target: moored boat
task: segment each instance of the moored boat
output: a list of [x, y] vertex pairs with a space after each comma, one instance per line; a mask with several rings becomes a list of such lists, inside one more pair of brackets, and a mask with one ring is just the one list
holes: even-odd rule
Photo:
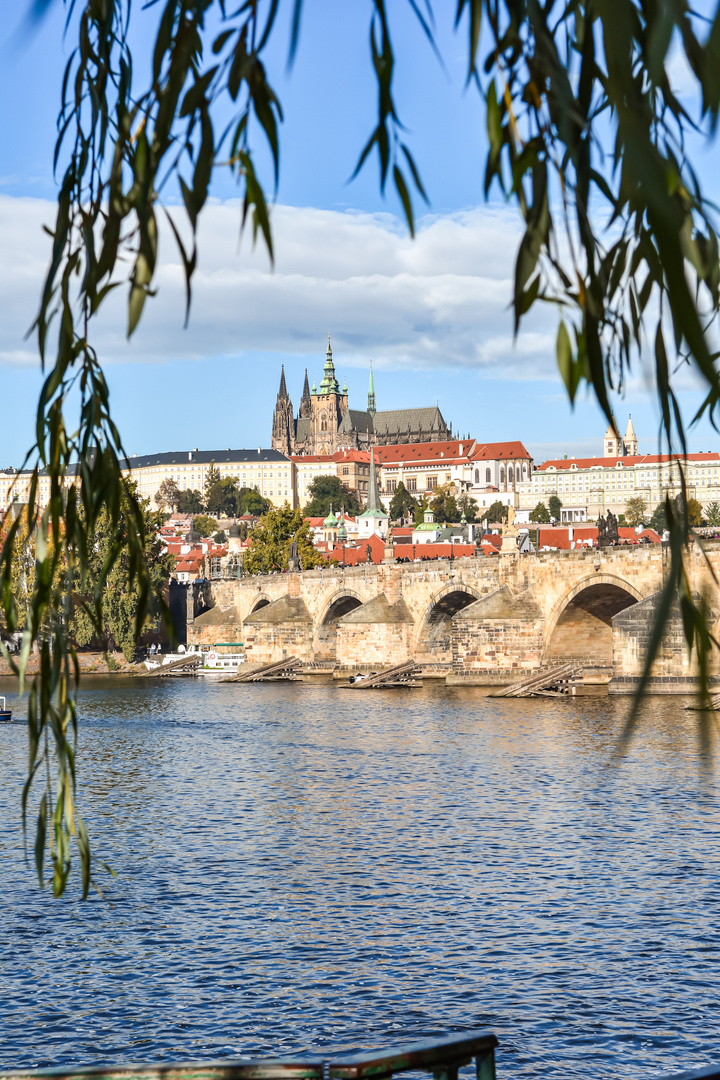
[[181, 660], [188, 660], [195, 656], [201, 657], [200, 650], [196, 650], [192, 649], [186, 650], [184, 645], [180, 645], [178, 652], [172, 653], [157, 653], [146, 658], [143, 662], [148, 671], [154, 671], [162, 667], [167, 666]]
[[6, 701], [5, 697], [0, 697], [0, 722], [10, 722], [12, 719], [12, 710], [6, 707]]
[[202, 664], [198, 673], [202, 675], [224, 675], [229, 676], [237, 674], [241, 664], [245, 663], [246, 656], [243, 650], [243, 643], [220, 642], [208, 647], [201, 648]]

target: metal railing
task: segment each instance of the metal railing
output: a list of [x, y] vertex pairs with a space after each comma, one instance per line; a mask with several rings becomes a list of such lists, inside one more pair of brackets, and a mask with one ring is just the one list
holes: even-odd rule
[[[238, 1060], [96, 1067], [0, 1071], [0, 1080], [36, 1080], [41, 1077], [50, 1080], [384, 1080], [403, 1073], [416, 1072], [432, 1073], [434, 1080], [457, 1080], [460, 1069], [475, 1062], [476, 1080], [495, 1080], [495, 1049], [499, 1042], [492, 1032], [481, 1030], [425, 1041], [416, 1042], [371, 1052], [333, 1058], [310, 1057], [306, 1058]], [[720, 1064], [666, 1076], [663, 1080], [720, 1080]]]
[[367, 1053], [328, 1059], [314, 1057], [289, 1059], [226, 1060], [222, 1061], [110, 1066], [105, 1067], [14, 1070], [0, 1073], [0, 1080], [36, 1080], [41, 1077], [56, 1080], [378, 1080], [413, 1071], [431, 1072], [435, 1080], [457, 1080], [459, 1069], [475, 1061], [477, 1080], [495, 1080], [494, 1050], [499, 1040], [489, 1031], [472, 1031], [439, 1039], [411, 1043]]

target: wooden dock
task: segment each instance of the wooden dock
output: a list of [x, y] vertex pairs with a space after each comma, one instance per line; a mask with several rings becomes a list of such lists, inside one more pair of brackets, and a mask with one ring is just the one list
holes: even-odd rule
[[413, 688], [422, 684], [412, 677], [422, 671], [413, 661], [408, 661], [380, 672], [361, 677], [358, 681], [348, 682], [339, 688], [360, 690], [371, 689], [382, 689], [392, 687]]
[[542, 672], [537, 672], [527, 678], [492, 693], [489, 697], [517, 697], [536, 696], [559, 697], [574, 696], [578, 679], [582, 672], [582, 668], [576, 663], [567, 663]]
[[297, 669], [303, 667], [303, 662], [296, 657], [292, 656], [282, 660], [257, 667], [222, 680], [224, 682], [262, 682], [285, 681], [296, 681], [302, 678]]
[[685, 711], [720, 711], [720, 693], [712, 694], [700, 704], [690, 704], [685, 706]]
[[198, 654], [190, 654], [186, 656], [140, 673], [140, 677], [163, 677], [173, 675], [195, 675], [202, 662], [202, 657]]

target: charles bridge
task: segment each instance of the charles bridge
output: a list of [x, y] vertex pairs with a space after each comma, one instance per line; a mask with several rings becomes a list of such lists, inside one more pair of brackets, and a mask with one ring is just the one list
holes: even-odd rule
[[[403, 564], [366, 565], [212, 581], [188, 596], [187, 640], [191, 643], [244, 642], [249, 661], [264, 663], [294, 655], [308, 663], [344, 671], [375, 668], [414, 659], [427, 675], [443, 675], [451, 682], [506, 683], [545, 666], [572, 659], [582, 660], [587, 681], [611, 682], [611, 691], [631, 690], [642, 669], [646, 645], [669, 562], [669, 552], [658, 544], [563, 552], [506, 555]], [[674, 614], [653, 671], [657, 689], [678, 689], [697, 674], [685, 647], [679, 614]], [[705, 553], [693, 549], [687, 557], [691, 589], [709, 599], [713, 622], [717, 617], [712, 571], [720, 572], [720, 544], [708, 544]]]

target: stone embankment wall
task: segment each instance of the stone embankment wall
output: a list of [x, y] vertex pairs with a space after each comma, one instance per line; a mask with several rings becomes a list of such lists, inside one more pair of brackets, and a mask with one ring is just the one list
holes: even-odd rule
[[[567, 658], [580, 659], [609, 674], [615, 666], [619, 678], [636, 679], [651, 605], [637, 609], [662, 589], [669, 555], [659, 544], [640, 547], [460, 559], [442, 562], [324, 569], [304, 573], [265, 575], [212, 583], [212, 610], [198, 615], [188, 627], [188, 642], [245, 641], [249, 659], [266, 663], [293, 654], [304, 660], [330, 662], [342, 668], [375, 667], [415, 659], [427, 669], [474, 681], [506, 679]], [[713, 598], [718, 594], [704, 557], [695, 551], [688, 562], [693, 589], [712, 598], [711, 608], [720, 608]], [[657, 672], [681, 674], [687, 669], [675, 639], [669, 642]], [[720, 545], [708, 547], [709, 562], [720, 571]]]

